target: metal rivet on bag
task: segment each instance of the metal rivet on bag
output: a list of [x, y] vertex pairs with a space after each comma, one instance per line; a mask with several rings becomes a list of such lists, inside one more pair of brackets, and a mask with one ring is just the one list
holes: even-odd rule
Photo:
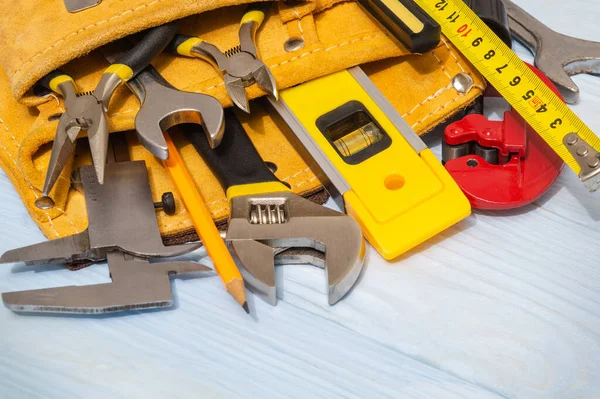
[[284, 50], [287, 52], [292, 52], [304, 47], [304, 39], [299, 37], [290, 37], [284, 44]]
[[49, 197], [45, 196], [44, 196], [37, 198], [34, 204], [35, 204], [36, 208], [40, 209], [41, 210], [45, 210], [52, 209], [55, 205], [54, 201]]
[[276, 164], [272, 162], [266, 161], [265, 160], [265, 164], [274, 175], [277, 172], [278, 168]]
[[470, 91], [474, 84], [473, 78], [469, 75], [465, 73], [459, 73], [453, 78], [452, 82], [453, 88], [460, 93], [465, 94]]

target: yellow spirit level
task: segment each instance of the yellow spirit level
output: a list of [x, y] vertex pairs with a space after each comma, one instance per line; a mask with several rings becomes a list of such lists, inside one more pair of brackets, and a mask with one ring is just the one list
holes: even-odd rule
[[470, 214], [470, 204], [444, 167], [358, 66], [281, 91], [280, 101], [268, 100], [291, 129], [286, 129], [293, 142], [300, 142], [297, 148], [306, 150], [303, 156], [339, 205], [358, 221], [367, 239], [385, 259], [393, 259], [461, 220]]

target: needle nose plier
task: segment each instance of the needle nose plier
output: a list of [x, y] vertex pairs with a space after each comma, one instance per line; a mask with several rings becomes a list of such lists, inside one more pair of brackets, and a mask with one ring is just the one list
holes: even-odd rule
[[139, 43], [106, 69], [94, 91], [90, 93], [79, 93], [73, 78], [59, 70], [53, 71], [40, 80], [41, 85], [63, 96], [64, 100], [65, 111], [60, 118], [55, 137], [45, 181], [42, 196], [36, 202], [36, 206], [41, 209], [47, 209], [54, 206], [54, 202], [48, 196], [55, 184], [74, 150], [77, 137], [81, 131], [87, 131], [91, 154], [98, 182], [103, 185], [104, 179], [104, 172], [108, 149], [108, 120], [106, 114], [110, 100], [115, 90], [120, 84], [129, 80], [146, 67], [157, 55], [161, 53], [177, 32], [179, 25], [178, 20], [150, 30]]
[[197, 57], [209, 62], [222, 73], [227, 92], [236, 106], [249, 114], [249, 102], [244, 88], [255, 83], [267, 93], [278, 99], [278, 93], [275, 80], [270, 70], [258, 57], [255, 41], [255, 36], [264, 19], [266, 10], [272, 3], [261, 3], [249, 6], [241, 20], [239, 32], [239, 45], [223, 53], [214, 45], [196, 37], [184, 35], [177, 35], [166, 49], [171, 53], [189, 57]]

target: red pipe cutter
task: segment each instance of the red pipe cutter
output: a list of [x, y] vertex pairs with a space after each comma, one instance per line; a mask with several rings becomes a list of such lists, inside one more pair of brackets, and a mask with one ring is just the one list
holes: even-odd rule
[[[522, 118], [516, 110], [512, 109], [504, 113], [504, 121], [490, 121], [484, 115], [472, 114], [446, 127], [444, 134], [442, 157], [446, 168], [466, 195], [474, 209], [499, 210], [517, 208], [533, 202], [546, 192], [558, 177], [564, 165], [561, 159]], [[562, 99], [557, 89], [543, 73], [533, 66], [528, 65], [531, 69], [537, 75]], [[500, 96], [492, 88], [492, 96]]]

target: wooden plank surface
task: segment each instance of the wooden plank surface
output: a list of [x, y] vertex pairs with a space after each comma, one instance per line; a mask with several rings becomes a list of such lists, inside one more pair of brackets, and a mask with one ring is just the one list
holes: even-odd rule
[[[251, 317], [244, 314], [222, 288], [220, 280], [212, 273], [204, 278], [173, 280], [177, 308], [165, 311], [133, 312], [114, 317], [79, 317], [21, 316], [0, 306], [0, 398], [242, 398], [381, 398], [600, 398], [600, 194], [588, 194], [571, 171], [566, 170], [548, 194], [534, 204], [519, 210], [499, 213], [480, 212], [390, 264], [370, 250], [367, 268], [354, 292], [336, 306], [328, 307], [322, 270], [306, 266], [290, 266], [277, 269], [280, 302], [275, 308], [250, 295]], [[521, 0], [517, 2], [556, 30], [576, 36], [600, 40], [600, 6], [596, 0]], [[97, 265], [76, 273], [57, 268], [30, 268], [20, 265], [0, 266], [0, 292], [66, 285], [81, 285], [109, 281], [106, 265]], [[44, 240], [4, 175], [0, 173], [0, 251]], [[600, 133], [600, 77], [580, 76], [575, 79], [582, 91], [582, 101], [573, 108], [593, 130]], [[427, 141], [439, 152], [439, 140], [430, 136]], [[191, 256], [200, 260], [202, 251]], [[522, 47], [518, 53], [528, 58]]]

